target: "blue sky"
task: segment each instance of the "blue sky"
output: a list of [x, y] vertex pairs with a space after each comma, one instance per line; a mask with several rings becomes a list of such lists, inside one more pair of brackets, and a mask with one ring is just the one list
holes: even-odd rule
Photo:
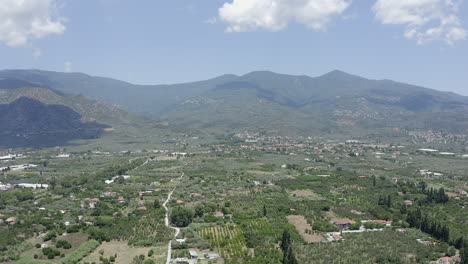
[[228, 73], [241, 74], [256, 70], [269, 70], [282, 73], [316, 76], [335, 69], [374, 79], [390, 79], [468, 95], [468, 32], [468, 3], [455, 0], [292, 0], [167, 0], [79, 0], [24, 0], [25, 6], [19, 6], [15, 0], [0, 0], [0, 17], [8, 17], [13, 23], [0, 22], [0, 69], [34, 68], [48, 70], [82, 72], [94, 75], [110, 77], [141, 84], [177, 83], [205, 79]]

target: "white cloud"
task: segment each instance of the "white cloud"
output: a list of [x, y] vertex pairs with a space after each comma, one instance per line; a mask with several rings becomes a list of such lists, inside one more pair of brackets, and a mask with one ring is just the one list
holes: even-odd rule
[[272, 31], [278, 31], [284, 29], [292, 20], [315, 30], [324, 30], [334, 16], [341, 14], [350, 6], [352, 0], [233, 0], [232, 3], [225, 3], [219, 10], [219, 18], [229, 24], [227, 28], [227, 32], [238, 32], [253, 31], [261, 29]]
[[37, 59], [38, 58], [42, 56], [42, 52], [41, 49], [37, 48], [34, 48], [33, 53], [33, 57]]
[[212, 17], [208, 19], [204, 21], [204, 22], [208, 24], [212, 24], [212, 25], [217, 23], [218, 19], [217, 21], [217, 17]]
[[449, 44], [453, 44], [457, 41], [466, 39], [468, 36], [468, 31], [463, 26], [457, 14], [462, 0], [378, 0], [373, 7], [376, 17], [380, 21], [384, 24], [398, 24], [407, 26], [403, 35], [408, 39], [414, 39], [420, 44], [440, 40], [444, 41]]
[[0, 0], [0, 42], [4, 42], [7, 46], [16, 47], [26, 45], [30, 39], [34, 38], [38, 39], [46, 36], [50, 34], [61, 34], [66, 30], [61, 20], [56, 18], [55, 13], [56, 6], [54, 0]]
[[64, 71], [67, 72], [72, 72], [72, 63], [68, 61], [64, 63]]

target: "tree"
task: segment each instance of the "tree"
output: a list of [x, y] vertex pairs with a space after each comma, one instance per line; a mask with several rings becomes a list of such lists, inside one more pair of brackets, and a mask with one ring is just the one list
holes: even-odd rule
[[283, 262], [283, 264], [296, 264], [298, 263], [296, 259], [292, 250], [292, 247], [288, 247], [288, 248], [287, 252], [284, 253]]
[[263, 207], [263, 216], [266, 217], [267, 213], [267, 209], [265, 204]]
[[283, 252], [287, 252], [288, 248], [290, 247], [291, 241], [291, 236], [288, 230], [286, 228], [283, 233], [281, 241], [280, 246]]
[[391, 196], [389, 193], [386, 203], [387, 203], [387, 207], [390, 208], [391, 208], [392, 200]]
[[376, 184], [376, 179], [375, 175], [371, 176], [373, 177], [373, 185], [375, 188]]
[[460, 250], [461, 260], [461, 264], [468, 264], [468, 243], [465, 243], [464, 247]]
[[158, 199], [155, 199], [154, 204], [153, 202], [153, 206], [155, 209], [159, 209], [161, 207], [160, 203]]
[[407, 212], [407, 206], [404, 204], [402, 204], [400, 208], [400, 213], [402, 214], [406, 214]]
[[204, 206], [200, 204], [199, 204], [195, 206], [195, 217], [203, 217], [204, 211]]
[[178, 227], [185, 227], [189, 225], [192, 222], [194, 215], [193, 211], [188, 208], [182, 207], [177, 207], [172, 211], [171, 216], [171, 222]]

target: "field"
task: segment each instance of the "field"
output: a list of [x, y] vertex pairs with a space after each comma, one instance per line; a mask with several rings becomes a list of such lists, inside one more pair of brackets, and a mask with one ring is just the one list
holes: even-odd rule
[[373, 232], [357, 234], [349, 234], [345, 235], [345, 240], [339, 243], [326, 243], [306, 245], [297, 245], [297, 257], [301, 263], [361, 263], [367, 264], [378, 263], [410, 263], [419, 262], [433, 253], [435, 258], [438, 254], [431, 252], [439, 250], [442, 252], [437, 256], [442, 256], [443, 249], [435, 248], [429, 248], [419, 243], [411, 236], [395, 231], [389, 230], [385, 232]]
[[287, 217], [290, 224], [295, 226], [300, 235], [301, 235], [306, 242], [318, 242], [325, 241], [325, 238], [319, 233], [312, 233], [312, 226], [308, 223], [307, 222], [304, 216], [298, 215], [291, 215]]
[[217, 226], [204, 228], [199, 231], [200, 236], [205, 239], [219, 251], [224, 258], [238, 258], [246, 256], [248, 252], [242, 230], [238, 226], [232, 225], [226, 225], [222, 226]]
[[93, 253], [82, 261], [91, 263], [94, 262], [98, 262], [101, 256], [108, 258], [111, 256], [117, 256], [114, 263], [119, 264], [125, 264], [132, 263], [133, 259], [138, 256], [143, 255], [147, 258], [149, 250], [153, 250], [155, 252], [153, 256], [149, 258], [154, 260], [156, 264], [164, 264], [166, 259], [167, 248], [163, 247], [136, 247], [130, 246], [125, 242], [119, 241], [103, 242]]
[[[468, 233], [466, 202], [468, 198], [460, 190], [467, 190], [464, 174], [466, 159], [441, 157], [418, 152], [416, 145], [398, 149], [389, 145], [377, 148], [320, 139], [261, 138], [259, 142], [250, 144], [233, 137], [218, 137], [217, 142], [208, 144], [205, 140], [184, 136], [172, 140], [172, 147], [160, 151], [140, 150], [125, 150], [113, 151], [102, 146], [81, 151], [82, 146], [24, 152], [24, 157], [2, 162], [4, 167], [30, 163], [39, 165], [22, 171], [4, 171], [0, 176], [0, 182], [20, 181], [49, 184], [49, 188], [28, 189], [19, 187], [0, 192], [0, 233], [0, 258], [13, 263], [51, 263], [82, 259], [81, 264], [110, 262], [126, 264], [165, 263], [168, 243], [172, 241], [172, 258], [190, 258], [189, 250], [198, 252], [199, 263], [214, 263], [218, 253], [217, 263], [278, 264], [296, 259], [300, 263], [426, 263], [445, 257], [461, 256]], [[166, 209], [162, 206], [171, 191], [173, 196], [166, 202], [169, 224], [181, 227], [179, 236], [165, 224]], [[51, 257], [35, 245], [46, 244], [60, 253]], [[341, 231], [343, 236], [335, 236], [333, 242], [325, 241], [325, 235]], [[57, 241], [69, 241], [71, 248], [57, 247]], [[429, 176], [420, 174], [423, 169], [438, 172]], [[16, 222], [8, 224], [4, 221], [16, 216]], [[206, 259], [204, 253], [211, 253], [214, 259]], [[69, 157], [56, 157], [67, 152]], [[375, 229], [379, 232], [364, 232]]]

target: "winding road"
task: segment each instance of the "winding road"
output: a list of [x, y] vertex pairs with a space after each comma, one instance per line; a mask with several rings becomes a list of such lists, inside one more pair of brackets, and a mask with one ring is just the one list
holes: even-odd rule
[[[165, 219], [165, 225], [175, 230], [176, 231], [174, 237], [175, 238], [179, 235], [180, 231], [180, 228], [171, 226], [169, 220], [169, 210], [167, 204], [169, 202], [176, 187], [174, 187], [171, 192], [170, 191], [167, 197], [167, 198], [163, 204], [163, 208], [166, 210]], [[172, 238], [169, 242], [168, 247], [167, 257], [166, 264], [170, 264], [172, 253]], [[182, 173], [182, 175], [176, 180], [182, 180], [184, 173]]]

